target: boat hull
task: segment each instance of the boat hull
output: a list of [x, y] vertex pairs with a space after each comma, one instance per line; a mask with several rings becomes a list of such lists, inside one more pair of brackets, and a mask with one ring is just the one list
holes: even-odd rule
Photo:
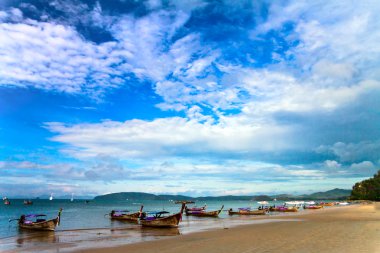
[[139, 218], [140, 214], [141, 213], [137, 212], [136, 213], [120, 215], [119, 216], [115, 215], [111, 215], [110, 218], [113, 220], [124, 221], [138, 223]]
[[292, 208], [294, 207], [290, 208], [285, 208], [279, 207], [281, 208], [270, 208], [269, 211], [274, 212], [274, 211], [277, 212], [298, 212], [298, 208]]
[[57, 218], [41, 222], [22, 223], [19, 223], [19, 228], [23, 229], [34, 230], [50, 231], [54, 231], [59, 222], [59, 218], [57, 216]]
[[218, 210], [216, 211], [205, 212], [201, 211], [187, 211], [185, 212], [186, 216], [190, 216], [203, 217], [218, 217], [221, 211], [222, 210]]
[[231, 215], [264, 215], [266, 214], [266, 210], [262, 210], [248, 211], [230, 211], [229, 209], [228, 214]]
[[315, 210], [323, 208], [323, 206], [315, 206], [309, 207], [305, 206], [304, 209], [313, 210]]
[[209, 212], [203, 211], [190, 211], [189, 209], [185, 209], [185, 214], [188, 216], [205, 217], [218, 217], [220, 213], [223, 209], [224, 205], [223, 205], [220, 210], [210, 211]]
[[178, 225], [182, 217], [182, 213], [178, 213], [170, 216], [159, 218], [153, 220], [145, 219], [141, 219], [140, 222], [141, 226], [148, 227], [178, 227]]

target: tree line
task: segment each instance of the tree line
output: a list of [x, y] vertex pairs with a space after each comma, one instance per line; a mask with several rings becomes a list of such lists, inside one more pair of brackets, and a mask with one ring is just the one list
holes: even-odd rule
[[380, 169], [374, 176], [373, 178], [370, 178], [357, 183], [353, 186], [350, 198], [352, 200], [365, 200], [380, 201]]

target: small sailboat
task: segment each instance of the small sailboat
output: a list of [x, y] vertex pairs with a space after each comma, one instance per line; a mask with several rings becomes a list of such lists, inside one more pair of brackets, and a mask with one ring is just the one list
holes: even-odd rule
[[49, 198], [50, 201], [54, 200], [53, 199], [53, 194], [52, 192]]
[[73, 194], [73, 192], [70, 200], [72, 203], [74, 201]]

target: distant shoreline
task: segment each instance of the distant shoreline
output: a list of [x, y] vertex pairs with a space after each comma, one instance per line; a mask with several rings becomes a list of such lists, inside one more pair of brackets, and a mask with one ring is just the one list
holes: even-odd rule
[[[280, 201], [297, 200], [346, 200], [351, 194], [351, 189], [342, 189], [336, 188], [323, 192], [317, 192], [309, 194], [294, 195], [290, 194], [267, 194], [245, 195], [233, 195], [211, 196], [202, 196], [194, 197], [182, 195], [168, 194], [155, 194], [143, 192], [118, 192], [95, 196], [74, 196], [74, 199], [79, 200], [128, 200], [138, 201], [151, 200], [164, 200], [168, 201], [171, 200], [175, 201], [180, 200], [193, 200], [197, 201], [222, 200], [228, 201], [232, 200], [255, 201], [269, 201], [276, 199]], [[14, 197], [8, 197], [8, 199], [22, 200], [27, 199], [35, 200], [37, 199], [44, 200], [49, 199], [49, 195], [33, 197], [28, 196], [22, 197], [18, 196]], [[72, 199], [72, 195], [65, 195], [61, 196], [58, 195], [53, 199], [60, 200]]]

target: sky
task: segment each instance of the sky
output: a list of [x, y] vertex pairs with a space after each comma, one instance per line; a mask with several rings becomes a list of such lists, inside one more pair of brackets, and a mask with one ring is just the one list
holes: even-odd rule
[[197, 196], [267, 194], [302, 194], [339, 188], [350, 189], [354, 183], [372, 176], [380, 166], [380, 4], [378, 0], [352, 1], [305, 1], [299, 0], [277, 1], [148, 0], [144, 1], [120, 0], [99, 1], [95, 0], [0, 0], [0, 194], [4, 196], [79, 195], [92, 196], [114, 192], [136, 191]]

